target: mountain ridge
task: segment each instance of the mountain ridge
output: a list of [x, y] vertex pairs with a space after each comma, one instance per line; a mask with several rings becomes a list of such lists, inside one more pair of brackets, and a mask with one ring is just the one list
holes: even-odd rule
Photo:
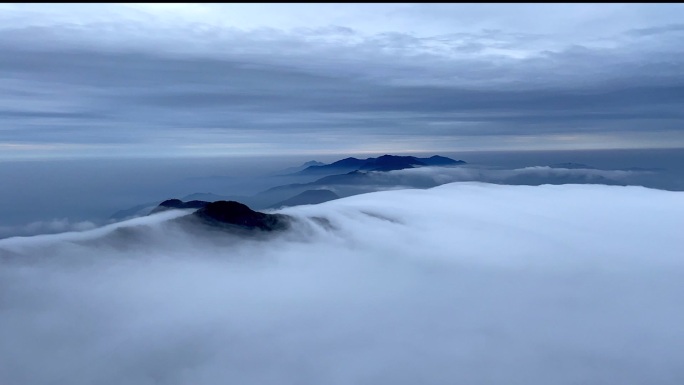
[[385, 155], [363, 159], [352, 157], [348, 157], [326, 165], [310, 166], [293, 174], [296, 175], [316, 175], [328, 173], [332, 173], [349, 172], [357, 170], [370, 171], [390, 171], [416, 167], [417, 166], [436, 166], [459, 165], [467, 164], [467, 162], [437, 155], [434, 155], [428, 158], [422, 158], [411, 156], [401, 156], [385, 154]]

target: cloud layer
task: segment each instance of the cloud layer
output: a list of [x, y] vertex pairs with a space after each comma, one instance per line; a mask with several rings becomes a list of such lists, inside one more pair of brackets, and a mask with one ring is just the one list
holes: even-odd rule
[[167, 212], [84, 232], [0, 240], [0, 383], [36, 384], [54, 381], [75, 384], [171, 384], [228, 382], [273, 384], [422, 383], [601, 384], [605, 382], [679, 384], [684, 375], [677, 359], [684, 353], [681, 328], [682, 260], [683, 193], [632, 187], [585, 185], [545, 186], [505, 186], [476, 183], [453, 183], [427, 190], [397, 190], [360, 195], [318, 205], [288, 208], [281, 211], [298, 219], [291, 231], [263, 240], [238, 239], [225, 235], [182, 232], [169, 220], [183, 212]]
[[39, 234], [60, 233], [70, 231], [82, 231], [91, 229], [95, 227], [94, 223], [87, 221], [71, 221], [67, 218], [63, 218], [46, 221], [37, 221], [21, 226], [0, 226], [0, 238], [4, 238], [10, 236], [27, 236]]
[[[352, 152], [368, 145], [376, 151], [438, 151], [446, 149], [684, 147], [681, 133], [683, 90], [681, 41], [684, 22], [681, 4], [640, 5], [559, 5], [475, 6], [471, 5], [305, 5], [268, 9], [258, 6], [181, 5], [174, 7], [103, 5], [83, 8], [59, 7], [6, 6], [0, 29], [0, 88], [4, 97], [0, 99], [0, 145], [12, 156], [32, 154], [73, 155], [120, 154], [194, 155], [212, 153], [280, 153], [310, 151]], [[317, 14], [315, 24], [302, 24], [306, 14]], [[538, 13], [550, 16], [540, 22]]]

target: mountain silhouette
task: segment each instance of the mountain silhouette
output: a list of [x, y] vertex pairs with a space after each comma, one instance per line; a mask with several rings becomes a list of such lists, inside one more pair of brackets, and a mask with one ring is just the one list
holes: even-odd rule
[[321, 203], [332, 200], [339, 199], [340, 197], [332, 191], [325, 189], [317, 189], [313, 190], [307, 190], [290, 198], [272, 205], [271, 204], [270, 208], [275, 208], [295, 206], [309, 204], [316, 204]]
[[317, 175], [345, 173], [358, 170], [369, 171], [387, 171], [398, 170], [420, 166], [441, 166], [467, 164], [466, 162], [436, 155], [428, 158], [420, 158], [409, 156], [384, 155], [376, 158], [359, 159], [352, 157], [345, 158], [327, 165], [317, 166], [310, 166], [301, 171], [294, 173], [300, 175]]
[[170, 199], [162, 202], [149, 213], [152, 214], [159, 212], [165, 211], [171, 209], [196, 209], [201, 208], [210, 203], [206, 201], [194, 200], [184, 202], [179, 199]]
[[[344, 187], [336, 188], [335, 198], [331, 195], [325, 198], [308, 195], [295, 199], [297, 195], [302, 194], [308, 190], [324, 190], [327, 185], [344, 186], [360, 186], [366, 183], [378, 184], [368, 172], [384, 172], [416, 167], [433, 166], [451, 166], [468, 164], [464, 161], [436, 155], [426, 158], [419, 158], [411, 156], [384, 155], [376, 158], [359, 159], [352, 157], [348, 157], [329, 164], [325, 164], [315, 161], [310, 161], [292, 169], [299, 169], [300, 171], [280, 177], [295, 177], [307, 179], [311, 182], [283, 184], [251, 195], [236, 195], [228, 193], [219, 195], [212, 192], [188, 194], [181, 199], [202, 202], [229, 201], [241, 202], [257, 209], [273, 208], [280, 204], [285, 206], [297, 204], [312, 204], [360, 193], [357, 188], [349, 192]], [[155, 207], [155, 203], [140, 205], [126, 210], [122, 210], [111, 216], [112, 220], [139, 216], [172, 208], [200, 208], [202, 203], [195, 203], [196, 206], [186, 206], [188, 202], [169, 200]], [[296, 200], [288, 203], [288, 199]]]
[[291, 167], [271, 173], [270, 175], [277, 176], [282, 176], [291, 174], [296, 173], [305, 169], [308, 167], [315, 166], [323, 166], [327, 164], [313, 160], [312, 161], [308, 161], [299, 166], [295, 167]]
[[280, 214], [268, 214], [255, 211], [249, 208], [248, 206], [236, 201], [216, 201], [208, 204], [194, 212], [192, 216], [207, 225], [224, 229], [274, 231], [288, 229], [288, 216]]

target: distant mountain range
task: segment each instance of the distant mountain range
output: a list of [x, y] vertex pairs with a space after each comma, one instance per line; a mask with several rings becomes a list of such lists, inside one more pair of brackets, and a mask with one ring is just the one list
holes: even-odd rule
[[287, 168], [273, 173], [270, 175], [277, 176], [281, 176], [296, 173], [301, 171], [309, 167], [314, 166], [322, 166], [326, 165], [326, 163], [320, 162], [314, 160], [303, 163], [301, 166]]
[[170, 199], [160, 203], [147, 203], [120, 211], [111, 216], [109, 220], [120, 220], [152, 213], [174, 208], [178, 209], [201, 208], [208, 202], [225, 201], [236, 201], [241, 202], [257, 209], [269, 209], [306, 204], [315, 204], [359, 193], [357, 190], [347, 191], [343, 194], [323, 188], [327, 186], [361, 186], [371, 179], [367, 172], [384, 172], [424, 166], [455, 166], [467, 164], [462, 160], [457, 160], [437, 155], [426, 158], [407, 156], [384, 155], [376, 158], [361, 159], [350, 157], [328, 164], [312, 160], [297, 167], [293, 167], [279, 171], [278, 176], [291, 171], [290, 176], [299, 176], [320, 177], [312, 182], [288, 184], [274, 187], [253, 195], [219, 195], [211, 192], [203, 193], [194, 193], [178, 199]]
[[[116, 213], [110, 217], [110, 221], [127, 219], [169, 209], [202, 209], [210, 202], [225, 201], [239, 202], [257, 210], [271, 210], [283, 207], [320, 203], [344, 197], [395, 187], [430, 188], [440, 184], [439, 180], [425, 176], [431, 173], [387, 173], [391, 171], [430, 166], [453, 167], [467, 164], [466, 162], [437, 155], [426, 158], [407, 156], [384, 155], [376, 158], [359, 159], [352, 157], [345, 158], [329, 164], [313, 161], [307, 162], [297, 167], [292, 167], [281, 171], [295, 171], [288, 175], [280, 175], [269, 179], [275, 187], [268, 188], [257, 193], [242, 191], [244, 195], [231, 194], [230, 187], [225, 195], [211, 192], [190, 194], [181, 198], [142, 204]], [[610, 185], [627, 185], [628, 180], [622, 175], [602, 174], [600, 169], [586, 164], [567, 162], [548, 165], [550, 169], [557, 169], [552, 172], [526, 169], [493, 171], [488, 174], [477, 168], [467, 168], [453, 171], [462, 176], [453, 180], [476, 181], [514, 185], [564, 184], [592, 183]], [[637, 173], [652, 173], [663, 169], [634, 168], [611, 171], [629, 171]], [[584, 168], [588, 172], [577, 172]]]
[[332, 200], [338, 199], [341, 197], [328, 189], [315, 189], [313, 190], [307, 190], [290, 198], [272, 205], [268, 208], [278, 208], [302, 205], [323, 203]]
[[358, 170], [365, 171], [389, 171], [424, 166], [449, 166], [467, 164], [462, 160], [457, 160], [437, 155], [427, 158], [419, 158], [411, 156], [404, 156], [385, 155], [375, 158], [361, 159], [350, 157], [325, 165], [313, 165], [295, 173], [299, 175], [327, 175], [345, 173]]

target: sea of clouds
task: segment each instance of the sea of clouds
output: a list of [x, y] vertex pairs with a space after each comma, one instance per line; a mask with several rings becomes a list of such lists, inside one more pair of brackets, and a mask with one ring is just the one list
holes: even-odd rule
[[0, 239], [0, 384], [419, 384], [684, 384], [684, 305], [684, 252], [684, 193], [629, 186], [577, 185], [512, 186], [460, 181], [425, 190], [414, 189], [373, 192], [315, 205], [286, 208], [278, 212], [295, 217], [291, 230], [263, 237], [240, 238], [220, 232], [186, 231], [173, 220], [189, 212], [173, 210], [86, 231]]
[[[684, 190], [684, 182], [681, 177], [654, 170], [626, 170], [537, 166], [511, 169], [505, 169], [471, 165], [451, 167], [422, 167], [384, 172], [369, 172], [360, 180], [336, 180], [334, 184], [316, 183], [312, 185], [294, 185], [290, 183], [312, 182], [319, 177], [307, 177], [314, 180], [303, 180], [299, 177], [258, 178], [250, 177], [231, 178], [227, 177], [185, 178], [172, 185], [162, 183], [154, 188], [160, 190], [154, 199], [143, 194], [132, 203], [116, 205], [111, 201], [122, 195], [130, 199], [141, 192], [120, 194], [126, 188], [118, 187], [119, 193], [115, 194], [101, 191], [80, 191], [67, 194], [59, 194], [49, 198], [36, 196], [37, 191], [53, 191], [43, 186], [27, 190], [29, 198], [15, 194], [5, 197], [6, 207], [0, 207], [0, 211], [5, 214], [0, 225], [0, 239], [16, 236], [26, 236], [84, 230], [124, 219], [148, 214], [161, 201], [171, 198], [208, 200], [225, 199], [226, 194], [242, 201], [249, 198], [254, 192], [281, 185], [293, 186], [267, 198], [256, 201], [263, 207], [269, 207], [273, 204], [286, 200], [308, 189], [326, 188], [343, 197], [368, 192], [396, 189], [417, 188], [428, 188], [447, 183], [469, 181], [515, 185], [574, 184], [634, 185], [669, 190]], [[13, 210], [23, 214], [24, 220], [8, 218]], [[130, 186], [132, 190], [147, 190], [137, 184]], [[228, 179], [228, 184], [223, 185], [217, 181]], [[36, 206], [36, 202], [48, 202], [47, 208], [44, 203]], [[111, 208], [111, 212], [103, 211], [107, 207]], [[213, 183], [204, 183], [205, 178]], [[90, 206], [90, 210], [82, 206]]]
[[652, 177], [656, 173], [647, 171], [606, 170], [585, 168], [561, 168], [545, 166], [538, 166], [510, 169], [499, 169], [480, 167], [458, 167], [420, 167], [384, 172], [369, 172], [370, 180], [380, 185], [386, 185], [410, 187], [433, 187], [442, 184], [463, 181], [476, 181], [490, 183], [518, 185], [563, 184], [579, 183], [584, 184], [639, 185], [648, 177]]

